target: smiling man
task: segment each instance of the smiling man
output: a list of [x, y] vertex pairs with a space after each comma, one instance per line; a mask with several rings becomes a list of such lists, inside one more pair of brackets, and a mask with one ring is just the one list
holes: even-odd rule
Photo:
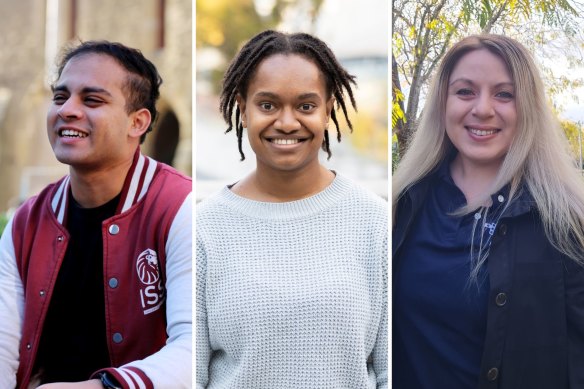
[[50, 186], [18, 208], [0, 241], [0, 355], [0, 388], [26, 388], [42, 384], [40, 388], [185, 388], [191, 385], [191, 179], [169, 167], [141, 154], [140, 146], [156, 117], [155, 103], [159, 96], [160, 77], [154, 65], [137, 50], [115, 43], [101, 41], [84, 43], [65, 52], [60, 63], [47, 118], [48, 139], [58, 160], [70, 166], [70, 174]]

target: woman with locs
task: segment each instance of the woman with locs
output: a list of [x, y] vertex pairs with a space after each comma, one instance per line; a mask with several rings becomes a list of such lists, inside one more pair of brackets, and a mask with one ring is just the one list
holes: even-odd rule
[[565, 136], [547, 104], [541, 79], [529, 52], [517, 41], [502, 35], [478, 35], [468, 37], [455, 44], [444, 56], [429, 92], [418, 128], [393, 178], [393, 338], [393, 387], [397, 389], [423, 388], [573, 389], [584, 388], [584, 181], [569, 152]]
[[318, 160], [321, 147], [330, 157], [329, 120], [333, 120], [339, 141], [341, 135], [335, 104], [349, 124], [346, 105], [356, 106], [352, 88], [356, 79], [343, 68], [325, 43], [311, 35], [263, 31], [245, 44], [229, 66], [223, 81], [220, 108], [230, 130], [235, 126], [241, 156], [244, 127], [256, 159], [256, 168], [251, 174], [199, 204], [197, 210], [197, 388], [387, 388], [387, 203], [354, 183], [340, 173], [326, 169]]

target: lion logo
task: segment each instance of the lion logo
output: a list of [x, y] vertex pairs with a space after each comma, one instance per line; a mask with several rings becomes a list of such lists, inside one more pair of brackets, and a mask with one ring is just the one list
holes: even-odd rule
[[157, 253], [151, 249], [147, 249], [138, 256], [137, 263], [137, 272], [139, 277], [143, 284], [148, 285], [153, 284], [159, 280], [159, 271]]

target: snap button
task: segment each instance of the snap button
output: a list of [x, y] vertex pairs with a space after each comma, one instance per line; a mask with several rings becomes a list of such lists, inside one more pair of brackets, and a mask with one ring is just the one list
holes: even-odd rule
[[120, 230], [118, 225], [114, 224], [111, 224], [108, 230], [111, 235], [115, 235], [119, 233]]
[[41, 297], [45, 295], [45, 291], [43, 290], [42, 289], [39, 293], [39, 294]]
[[122, 334], [120, 333], [114, 333], [113, 337], [112, 338], [113, 342], [118, 344], [122, 342], [123, 338]]
[[498, 230], [498, 234], [501, 236], [505, 236], [507, 231], [507, 227], [506, 224], [500, 224]]
[[504, 202], [505, 199], [503, 195], [498, 195], [498, 196], [497, 198], [500, 203]]
[[26, 349], [29, 350], [33, 347], [31, 345], [29, 342], [26, 346]]
[[496, 305], [500, 307], [504, 306], [506, 304], [507, 298], [506, 294], [504, 293], [498, 293], [495, 299]]
[[58, 242], [63, 242], [64, 238], [63, 236], [58, 236], [57, 239]]
[[479, 220], [481, 218], [481, 214], [482, 213], [478, 212], [474, 214], [474, 218], [475, 220]]
[[117, 278], [110, 278], [108, 283], [111, 288], [116, 288], [118, 286], [118, 282]]
[[496, 368], [491, 368], [487, 373], [487, 379], [490, 381], [495, 381], [498, 377], [498, 369]]

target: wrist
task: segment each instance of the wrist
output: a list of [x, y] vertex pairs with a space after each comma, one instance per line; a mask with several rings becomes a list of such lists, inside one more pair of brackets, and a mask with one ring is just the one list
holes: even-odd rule
[[102, 372], [98, 374], [98, 376], [102, 385], [104, 389], [122, 389], [119, 383], [112, 375], [107, 372]]

